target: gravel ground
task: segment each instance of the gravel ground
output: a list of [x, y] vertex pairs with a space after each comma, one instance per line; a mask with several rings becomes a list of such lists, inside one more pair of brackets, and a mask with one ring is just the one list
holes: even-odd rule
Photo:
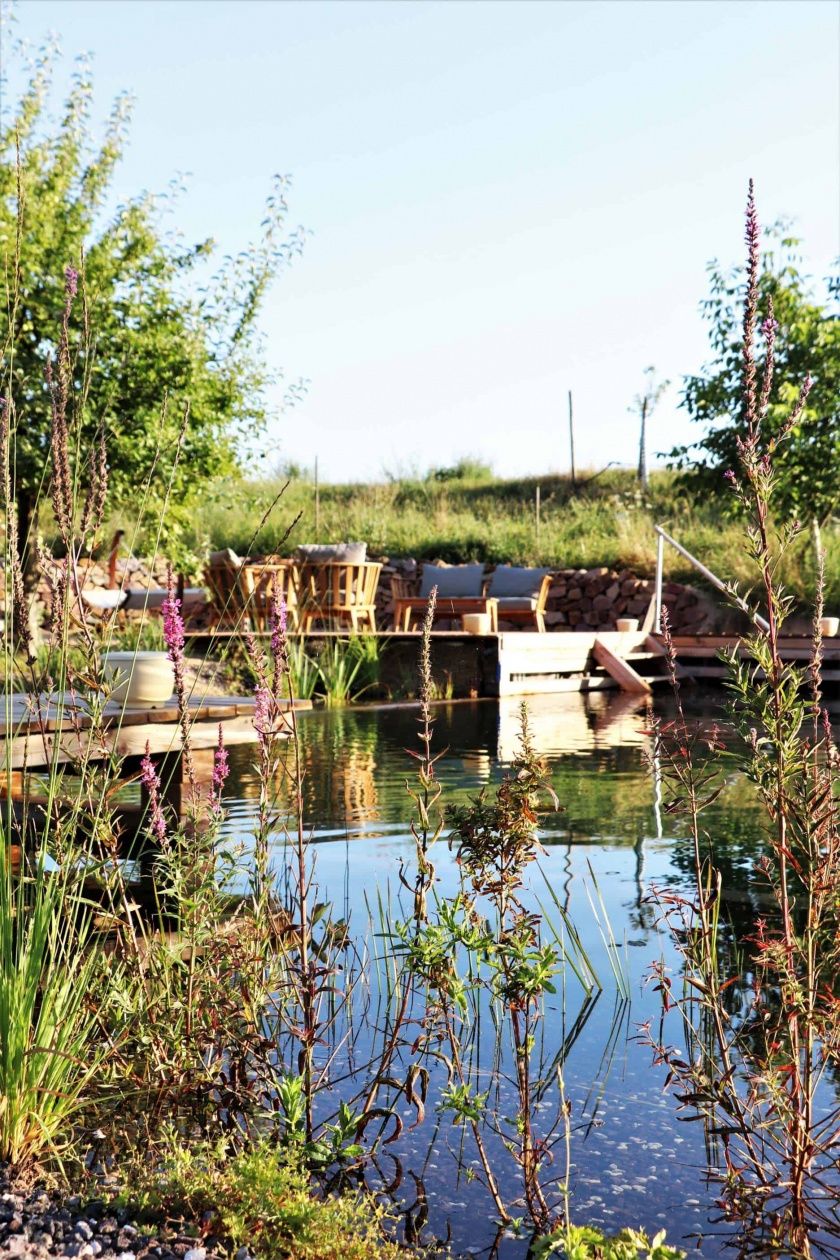
[[[210, 1237], [200, 1241], [176, 1230], [162, 1228], [156, 1232], [147, 1224], [140, 1225], [125, 1209], [116, 1210], [102, 1201], [84, 1201], [77, 1196], [65, 1197], [42, 1188], [21, 1192], [11, 1186], [0, 1170], [0, 1257], [30, 1257], [44, 1260], [48, 1257], [71, 1257], [77, 1260], [99, 1257], [103, 1260], [220, 1260], [227, 1255], [219, 1241]], [[234, 1260], [250, 1260], [248, 1251], [242, 1248]]]

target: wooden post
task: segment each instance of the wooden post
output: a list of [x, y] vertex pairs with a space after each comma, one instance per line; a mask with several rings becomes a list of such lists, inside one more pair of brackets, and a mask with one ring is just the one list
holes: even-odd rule
[[574, 438], [573, 415], [573, 404], [572, 391], [568, 390], [568, 397], [569, 429], [571, 479], [572, 490], [576, 492], [576, 480], [575, 457]]
[[320, 542], [320, 506], [319, 483], [318, 458], [316, 454], [314, 468], [314, 504], [315, 526], [315, 541]]
[[541, 495], [540, 485], [537, 485], [535, 493], [535, 541], [537, 549], [539, 548], [540, 536], [540, 517]]
[[654, 604], [654, 632], [659, 635], [662, 630], [662, 599], [664, 556], [664, 539], [661, 534], [657, 534], [657, 553]]

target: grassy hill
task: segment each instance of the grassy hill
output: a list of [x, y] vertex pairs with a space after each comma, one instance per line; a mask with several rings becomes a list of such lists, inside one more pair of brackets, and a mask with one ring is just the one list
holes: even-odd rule
[[[567, 475], [504, 480], [467, 461], [463, 467], [409, 479], [319, 486], [317, 509], [313, 481], [294, 476], [262, 529], [260, 521], [284, 483], [281, 479], [219, 483], [209, 486], [190, 518], [186, 542], [198, 554], [226, 545], [241, 553], [291, 552], [298, 542], [366, 539], [371, 556], [408, 555], [421, 559], [476, 560], [562, 567], [606, 565], [653, 573], [656, 551], [653, 524], [660, 523], [723, 579], [750, 583], [753, 579], [739, 523], [726, 515], [731, 502], [724, 493], [720, 499], [698, 498], [686, 491], [675, 474], [663, 470], [652, 475], [649, 495], [642, 496], [632, 472], [613, 469], [601, 475], [580, 474], [574, 490]], [[785, 565], [786, 578], [798, 602], [808, 601], [814, 589], [814, 562], [808, 538], [803, 537]], [[840, 609], [840, 536], [835, 526], [823, 531], [828, 555], [828, 610]], [[670, 547], [665, 551], [668, 577], [698, 582], [698, 575]], [[286, 543], [282, 537], [297, 515], [301, 516]], [[540, 487], [540, 526], [536, 520], [536, 487]]]

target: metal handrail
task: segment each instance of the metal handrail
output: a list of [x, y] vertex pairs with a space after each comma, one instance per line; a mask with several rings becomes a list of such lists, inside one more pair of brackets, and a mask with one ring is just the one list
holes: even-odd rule
[[[733, 590], [659, 525], [655, 525], [654, 530], [657, 536], [657, 560], [655, 594], [655, 629], [657, 634], [661, 633], [661, 623], [664, 547], [666, 541], [694, 567], [711, 584], [729, 597], [733, 598]], [[750, 617], [754, 624], [766, 632], [769, 628], [769, 623], [757, 613], [752, 610], [740, 596], [734, 595], [737, 606]]]

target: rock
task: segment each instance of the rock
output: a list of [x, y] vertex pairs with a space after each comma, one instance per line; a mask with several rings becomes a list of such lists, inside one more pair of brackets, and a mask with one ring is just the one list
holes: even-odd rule
[[79, 1240], [88, 1241], [93, 1237], [94, 1231], [90, 1224], [86, 1220], [82, 1219], [76, 1222], [73, 1228], [73, 1232]]
[[205, 1247], [198, 1246], [189, 1249], [184, 1256], [184, 1260], [206, 1260], [207, 1253]]

